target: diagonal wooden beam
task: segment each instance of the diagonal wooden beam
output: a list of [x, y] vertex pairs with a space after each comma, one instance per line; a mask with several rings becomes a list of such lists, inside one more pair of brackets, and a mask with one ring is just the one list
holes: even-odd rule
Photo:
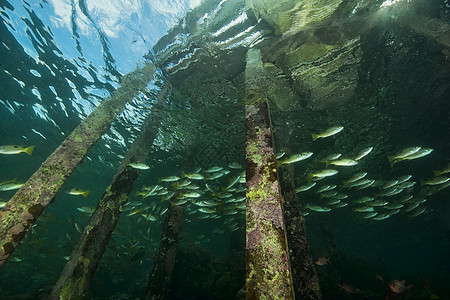
[[[106, 190], [96, 209], [84, 229], [80, 238], [75, 246], [65, 267], [50, 295], [47, 299], [72, 299], [89, 298], [89, 290], [91, 281], [96, 273], [97, 267], [110, 239], [112, 233], [116, 225], [122, 209], [126, 203], [129, 195], [133, 189], [133, 185], [139, 174], [139, 170], [133, 168], [127, 165], [131, 162], [143, 162], [147, 157], [156, 135], [160, 122], [159, 113], [150, 113], [147, 117], [142, 132], [133, 143], [114, 176], [110, 185]], [[165, 100], [169, 89], [166, 87], [161, 92], [158, 98], [158, 106]]]
[[138, 95], [140, 91], [144, 90], [153, 77], [155, 69], [155, 65], [149, 64], [128, 74], [122, 78], [121, 85], [110, 98], [104, 101], [84, 120], [74, 130], [47, 159], [25, 184], [11, 199], [0, 212], [0, 268], [5, 262], [40, 215], [53, 199], [58, 191], [95, 142], [109, 129], [112, 122], [125, 107], [126, 103]]

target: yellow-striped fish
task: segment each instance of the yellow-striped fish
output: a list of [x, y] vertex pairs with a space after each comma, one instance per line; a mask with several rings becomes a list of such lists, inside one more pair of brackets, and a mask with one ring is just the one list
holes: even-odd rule
[[345, 166], [354, 166], [358, 164], [358, 163], [356, 160], [343, 158], [341, 159], [339, 159], [331, 161], [327, 161], [326, 163], [326, 167], [330, 166], [328, 165]]
[[133, 168], [137, 169], [144, 170], [150, 169], [151, 168], [147, 165], [143, 163], [139, 163], [135, 162], [136, 163], [128, 163], [130, 164], [127, 164]]
[[316, 139], [328, 137], [334, 135], [338, 133], [344, 129], [344, 127], [340, 126], [334, 126], [336, 127], [331, 127], [324, 131], [318, 134], [312, 134], [313, 141], [318, 140]]
[[13, 182], [9, 182], [11, 183], [7, 183], [0, 185], [0, 191], [4, 191], [15, 190], [21, 188], [24, 184], [25, 183]]
[[421, 185], [439, 185], [448, 182], [450, 179], [450, 177], [442, 176], [438, 177], [437, 177], [427, 180], [423, 180], [421, 181]]
[[356, 161], [360, 160], [361, 159], [370, 153], [373, 149], [373, 147], [369, 147], [369, 148], [364, 149], [353, 159]]
[[4, 146], [0, 146], [0, 154], [4, 154], [9, 155], [22, 153], [23, 152], [29, 154], [27, 155], [31, 155], [35, 147], [34, 145], [26, 148], [22, 147], [24, 146], [14, 145], [2, 145]]
[[285, 164], [291, 164], [299, 161], [304, 160], [312, 156], [314, 154], [311, 152], [304, 152], [302, 153], [293, 155], [288, 158], [284, 160], [278, 161], [278, 166]]
[[308, 174], [308, 181], [314, 180], [318, 180], [322, 179], [326, 177], [332, 176], [338, 173], [338, 171], [333, 169], [325, 169], [317, 172], [311, 173]]
[[85, 198], [89, 195], [90, 191], [88, 190], [85, 191], [81, 189], [78, 188], [74, 188], [67, 191], [67, 193], [71, 195], [81, 195]]

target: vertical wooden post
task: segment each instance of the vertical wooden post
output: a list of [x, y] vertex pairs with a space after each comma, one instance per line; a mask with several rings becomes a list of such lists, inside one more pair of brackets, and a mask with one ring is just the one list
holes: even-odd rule
[[[111, 184], [107, 189], [95, 211], [91, 217], [75, 247], [62, 273], [48, 299], [78, 299], [86, 297], [90, 286], [91, 281], [95, 274], [99, 262], [105, 250], [118, 219], [123, 206], [126, 202], [129, 194], [132, 190], [133, 184], [140, 171], [127, 165], [131, 162], [143, 162], [147, 157], [154, 140], [157, 134], [157, 130], [160, 119], [156, 117], [159, 114], [151, 114], [146, 118], [145, 128], [139, 136], [133, 143], [114, 176]], [[166, 98], [168, 88], [165, 88], [159, 96], [158, 104]]]
[[146, 295], [146, 300], [161, 300], [168, 299], [172, 275], [175, 265], [178, 248], [178, 237], [184, 222], [184, 207], [182, 206], [171, 205], [169, 209], [168, 214], [161, 228], [161, 236], [158, 254], [155, 256], [153, 269], [149, 279]]
[[279, 168], [279, 176], [284, 202], [284, 215], [286, 226], [286, 232], [289, 249], [290, 260], [292, 273], [294, 292], [295, 296], [299, 299], [306, 300], [317, 300], [322, 299], [318, 276], [312, 260], [308, 244], [307, 243], [305, 221], [299, 209], [293, 180], [294, 176], [294, 170], [292, 165], [284, 165]]
[[247, 256], [246, 285], [246, 299], [293, 299], [292, 280], [287, 246], [282, 208], [282, 199], [278, 182], [276, 161], [273, 146], [272, 132], [265, 88], [265, 78], [260, 49], [252, 49], [247, 52], [247, 63], [245, 72], [246, 82], [245, 102], [246, 126], [246, 182], [247, 187], [246, 196], [246, 252]]
[[132, 100], [142, 90], [146, 87], [153, 77], [155, 69], [154, 64], [147, 64], [142, 69], [138, 69], [128, 74], [122, 78], [121, 85], [108, 100], [103, 101], [66, 139], [47, 159], [25, 184], [12, 198], [0, 212], [0, 268], [11, 254], [41, 213], [54, 198], [59, 189], [70, 175], [94, 143], [104, 134], [118, 114], [124, 109], [127, 102]]

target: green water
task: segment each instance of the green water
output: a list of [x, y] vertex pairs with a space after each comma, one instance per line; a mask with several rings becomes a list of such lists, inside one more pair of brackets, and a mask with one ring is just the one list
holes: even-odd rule
[[[62, 4], [56, 1], [1, 1], [0, 145], [36, 146], [33, 154], [0, 155], [0, 181], [25, 182], [81, 121], [120, 85], [119, 77], [150, 60], [157, 64], [157, 72], [145, 91], [128, 104], [106, 133], [91, 149], [0, 271], [0, 299], [11, 297], [38, 299], [49, 293], [59, 277], [90, 216], [81, 209], [95, 209], [130, 146], [142, 130], [145, 117], [155, 115], [161, 120], [148, 158], [143, 162], [151, 168], [140, 172], [91, 283], [93, 299], [143, 299], [159, 248], [162, 226], [172, 201], [183, 200], [183, 193], [197, 193], [184, 198], [185, 217], [178, 244], [178, 254], [170, 287], [170, 299], [235, 299], [245, 284], [245, 177], [229, 188], [230, 183], [245, 171], [245, 55], [249, 47], [261, 48], [276, 152], [285, 154], [280, 161], [294, 154], [313, 152], [309, 158], [293, 163], [295, 188], [304, 186], [314, 174], [326, 168], [337, 170], [337, 174], [318, 180], [314, 187], [296, 194], [299, 209], [305, 217], [308, 242], [314, 262], [321, 257], [330, 258], [327, 265], [316, 265], [324, 299], [434, 299], [450, 299], [448, 284], [450, 268], [450, 211], [448, 182], [433, 185], [426, 182], [438, 177], [444, 182], [450, 173], [436, 175], [432, 172], [447, 169], [450, 162], [450, 81], [449, 2], [440, 0], [382, 1], [281, 1], [249, 6], [242, 0], [206, 1], [191, 10], [188, 2], [177, 2], [179, 10], [170, 12], [142, 1], [139, 9], [116, 0], [107, 11], [89, 1]], [[330, 154], [341, 153], [341, 158], [354, 159], [360, 151], [370, 147], [374, 149], [353, 166], [326, 165], [323, 161]], [[387, 158], [413, 146], [434, 149], [431, 153], [415, 159], [397, 158], [391, 167]], [[363, 188], [345, 186], [343, 182], [361, 171], [373, 183]], [[408, 186], [388, 194], [383, 184], [409, 174]], [[177, 188], [185, 173], [195, 173], [204, 178], [189, 181], [199, 189]], [[387, 284], [394, 278], [414, 287], [399, 294], [393, 293]], [[333, 126], [343, 126], [339, 133], [313, 141], [312, 134], [320, 133]], [[332, 185], [342, 199], [316, 191], [327, 185]], [[156, 186], [161, 185], [160, 192], [144, 198], [135, 194]], [[379, 206], [357, 202], [362, 196], [389, 203]], [[90, 190], [88, 197], [66, 194], [72, 188]], [[14, 195], [14, 191], [0, 191], [0, 201], [6, 202]], [[164, 85], [170, 87], [169, 95], [158, 103], [158, 97]], [[338, 287], [346, 284], [356, 287], [357, 293], [350, 293]], [[377, 213], [371, 217], [357, 210], [364, 207]], [[179, 176], [179, 180], [172, 182], [159, 181], [170, 176]], [[212, 167], [221, 167], [219, 171], [205, 172]], [[64, 17], [62, 6], [70, 12]], [[319, 213], [315, 206], [328, 211]]]

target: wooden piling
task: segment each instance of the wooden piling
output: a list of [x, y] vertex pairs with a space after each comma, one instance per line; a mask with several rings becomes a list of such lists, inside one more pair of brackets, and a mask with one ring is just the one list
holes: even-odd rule
[[287, 164], [279, 167], [279, 176], [280, 184], [284, 201], [284, 216], [286, 227], [286, 234], [288, 243], [293, 282], [294, 293], [296, 298], [304, 300], [318, 300], [322, 299], [319, 280], [311, 255], [308, 243], [307, 242], [305, 220], [299, 209], [293, 180], [294, 176], [294, 170], [292, 165]]
[[265, 87], [265, 79], [260, 50], [251, 48], [247, 51], [245, 104], [246, 124], [246, 213], [246, 258], [247, 264], [246, 277], [246, 299], [294, 299], [290, 266], [286, 240], [285, 229], [282, 208], [282, 199], [277, 176], [277, 169], [273, 145], [272, 131]]
[[178, 249], [178, 237], [184, 222], [184, 206], [172, 205], [170, 206], [167, 216], [164, 221], [161, 230], [161, 236], [158, 253], [154, 259], [154, 266], [148, 282], [146, 297], [147, 300], [161, 300], [168, 299], [170, 292], [170, 287]]
[[[76, 299], [87, 297], [91, 281], [95, 274], [99, 262], [106, 248], [112, 233], [117, 223], [121, 211], [126, 202], [129, 195], [132, 190], [134, 182], [138, 176], [139, 170], [133, 168], [127, 165], [131, 162], [143, 162], [147, 157], [154, 140], [157, 134], [157, 130], [160, 120], [156, 114], [150, 114], [146, 119], [143, 130], [139, 136], [133, 143], [114, 176], [111, 184], [107, 189], [93, 214], [84, 229], [61, 275], [51, 293], [48, 299]], [[169, 88], [165, 88], [159, 95], [158, 105], [165, 99]]]

